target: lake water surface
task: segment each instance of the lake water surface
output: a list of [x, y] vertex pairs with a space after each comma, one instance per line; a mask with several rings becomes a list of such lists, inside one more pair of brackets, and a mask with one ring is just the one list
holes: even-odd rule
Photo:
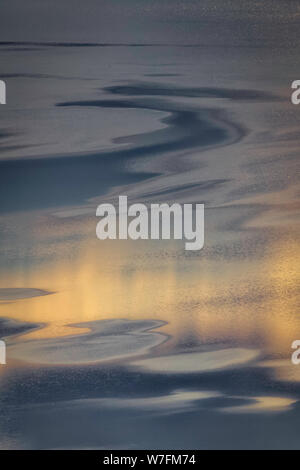
[[[1, 74], [9, 89], [8, 104], [1, 107], [0, 150], [0, 335], [7, 343], [7, 366], [0, 366], [0, 448], [52, 448], [142, 449], [299, 448], [300, 390], [300, 367], [291, 364], [291, 343], [300, 337], [299, 298], [299, 110], [290, 103], [290, 83], [299, 76], [299, 56], [295, 49], [298, 15], [279, 8], [276, 17], [247, 11], [248, 24], [241, 11], [221, 10], [220, 16], [212, 11], [201, 19], [199, 30], [188, 16], [191, 32], [173, 36], [159, 23], [157, 38], [137, 29], [136, 36], [110, 40], [109, 33], [97, 32], [94, 25], [89, 36], [71, 34], [51, 36], [10, 35], [8, 31], [0, 44]], [[182, 241], [99, 241], [96, 237], [96, 206], [102, 202], [116, 202], [120, 194], [127, 195], [130, 202], [205, 203], [205, 246], [200, 252], [185, 251]], [[149, 14], [154, 22], [155, 8]]]

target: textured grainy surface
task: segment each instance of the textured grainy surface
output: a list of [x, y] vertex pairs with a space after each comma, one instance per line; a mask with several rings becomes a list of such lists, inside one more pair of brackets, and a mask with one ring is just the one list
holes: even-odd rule
[[[291, 343], [300, 336], [299, 303], [299, 109], [290, 102], [291, 82], [299, 78], [299, 4], [295, 1], [159, 0], [70, 1], [2, 0], [0, 20], [0, 79], [7, 81], [7, 105], [0, 107], [0, 337], [7, 341], [7, 366], [0, 366], [0, 447], [5, 448], [112, 448], [137, 449], [299, 448], [300, 366], [291, 365]], [[95, 211], [99, 202], [115, 202], [120, 194], [127, 195], [130, 202], [205, 202], [205, 247], [199, 252], [186, 252], [181, 241], [97, 241]]]

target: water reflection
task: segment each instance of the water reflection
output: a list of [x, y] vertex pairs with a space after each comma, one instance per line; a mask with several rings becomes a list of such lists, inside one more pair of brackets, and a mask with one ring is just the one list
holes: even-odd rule
[[[35, 248], [41, 259], [47, 254], [47, 259], [39, 263], [25, 264], [15, 269], [0, 272], [1, 285], [26, 289], [33, 288], [41, 290], [41, 294], [31, 298], [10, 300], [0, 304], [1, 316], [46, 325], [45, 327], [27, 335], [27, 339], [54, 337], [87, 332], [87, 328], [79, 323], [108, 319], [150, 319], [167, 322], [162, 330], [172, 337], [164, 347], [172, 349], [213, 342], [226, 342], [243, 345], [258, 346], [268, 353], [287, 354], [299, 325], [297, 309], [299, 299], [297, 290], [299, 258], [299, 245], [292, 239], [283, 236], [266, 246], [263, 257], [258, 258], [225, 260], [222, 252], [218, 253], [217, 259], [212, 255], [215, 245], [208, 243], [200, 256], [188, 256], [181, 242], [99, 241], [88, 236], [95, 226], [95, 221], [89, 217], [76, 223], [75, 219], [62, 230], [62, 221], [51, 221], [51, 229], [57, 238], [51, 241], [48, 226], [45, 234], [39, 230], [37, 235], [39, 239]], [[70, 239], [72, 233], [83, 235], [80, 241]], [[41, 295], [44, 291], [52, 295]]]
[[[135, 46], [99, 43], [100, 29], [97, 24], [97, 43], [58, 42], [47, 47], [43, 41], [0, 44], [0, 50], [5, 54], [9, 86], [18, 91], [18, 105], [7, 106], [1, 132], [0, 186], [0, 335], [7, 343], [8, 365], [0, 369], [0, 447], [7, 448], [299, 448], [300, 390], [300, 368], [291, 364], [291, 344], [299, 335], [299, 169], [299, 111], [291, 106], [287, 88], [287, 69], [297, 75], [298, 49], [286, 51], [286, 34], [277, 50], [273, 30], [264, 15], [264, 36], [273, 47], [261, 47], [255, 19], [255, 35], [243, 42], [243, 27], [231, 37], [233, 15], [237, 23], [242, 10], [218, 16], [218, 6], [213, 17], [219, 28], [211, 28], [211, 21], [197, 29], [196, 47]], [[120, 194], [128, 195], [130, 202], [204, 202], [206, 209], [205, 248], [199, 252], [187, 253], [181, 241], [99, 241], [96, 237], [96, 206], [101, 202], [114, 202]], [[299, 27], [293, 18], [291, 35], [296, 39]], [[207, 47], [209, 30], [219, 33]]]

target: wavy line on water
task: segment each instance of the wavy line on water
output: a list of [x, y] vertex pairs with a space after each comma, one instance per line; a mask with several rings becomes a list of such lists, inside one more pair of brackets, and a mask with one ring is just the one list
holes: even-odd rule
[[[108, 192], [112, 187], [136, 183], [157, 176], [157, 172], [133, 172], [128, 169], [128, 163], [140, 159], [170, 154], [171, 161], [178, 152], [186, 152], [196, 149], [200, 150], [233, 144], [246, 136], [246, 130], [240, 125], [229, 120], [222, 109], [192, 106], [167, 100], [168, 88], [163, 89], [164, 100], [152, 96], [155, 91], [152, 86], [150, 96], [127, 99], [88, 100], [57, 103], [57, 107], [88, 107], [137, 109], [162, 112], [164, 116], [160, 120], [163, 125], [162, 129], [129, 136], [115, 138], [114, 142], [130, 144], [125, 148], [82, 154], [75, 154], [64, 156], [46, 157], [41, 159], [31, 158], [0, 161], [0, 212], [48, 208], [55, 208], [80, 205], [92, 198]], [[119, 95], [129, 91], [118, 87], [110, 87], [103, 90], [108, 93]], [[143, 89], [140, 83], [138, 88], [128, 89], [132, 93], [143, 94]], [[188, 92], [178, 88], [176, 97], [187, 96]], [[144, 87], [144, 94], [149, 93], [149, 83]], [[170, 97], [174, 98], [174, 89], [170, 86]], [[161, 88], [156, 93], [161, 97], [162, 93]], [[13, 187], [18, 187], [18, 192], [12, 191]]]

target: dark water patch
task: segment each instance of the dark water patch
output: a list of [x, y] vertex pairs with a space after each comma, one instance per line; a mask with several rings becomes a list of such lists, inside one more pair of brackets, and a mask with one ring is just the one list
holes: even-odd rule
[[15, 135], [13, 132], [11, 132], [4, 130], [0, 130], [0, 139], [5, 139], [11, 137]]
[[5, 46], [33, 46], [66, 47], [104, 47], [110, 45], [109, 43], [98, 43], [88, 42], [84, 43], [78, 42], [54, 42], [56, 41], [51, 42], [47, 42], [21, 41], [0, 41], [0, 47]]
[[115, 185], [122, 185], [144, 180], [154, 176], [154, 173], [131, 173], [125, 169], [125, 163], [122, 159], [130, 156], [127, 151], [127, 155], [117, 155], [109, 154], [103, 155], [95, 154], [78, 157], [61, 157], [4, 161], [0, 161], [0, 212], [5, 213], [17, 211], [66, 206], [70, 205], [81, 204], [89, 198], [103, 194]]
[[53, 293], [51, 292], [40, 289], [30, 288], [0, 288], [0, 304], [2, 300], [3, 301], [11, 301], [35, 297], [49, 295]]
[[211, 87], [178, 87], [170, 85], [152, 84], [154, 83], [146, 84], [144, 83], [140, 84], [139, 83], [132, 85], [124, 85], [107, 87], [105, 90], [110, 93], [119, 95], [136, 96], [144, 95], [153, 96], [183, 97], [192, 98], [220, 98], [241, 101], [279, 101], [281, 98], [268, 92], [264, 91], [245, 89], [235, 89]]
[[106, 364], [82, 364], [75, 364], [71, 366], [55, 365], [49, 367], [41, 366], [33, 368], [21, 368], [7, 371], [9, 381], [1, 383], [1, 398], [5, 404], [18, 405], [36, 403], [45, 403], [52, 400], [54, 395], [57, 402], [68, 400], [98, 398], [132, 398], [164, 395], [180, 389], [209, 391], [215, 390], [226, 396], [239, 395], [255, 396], [260, 395], [270, 395], [275, 389], [278, 396], [290, 393], [300, 400], [300, 382], [288, 382], [272, 380], [268, 371], [260, 367], [244, 367], [200, 373], [168, 374], [139, 371], [112, 363]]
[[0, 338], [5, 338], [10, 336], [23, 334], [41, 327], [41, 324], [37, 323], [34, 323], [24, 322], [8, 318], [0, 317]]
[[21, 78], [36, 79], [49, 79], [66, 80], [70, 81], [75, 80], [82, 80], [86, 81], [86, 80], [90, 81], [97, 80], [97, 78], [88, 78], [73, 76], [75, 75], [69, 76], [65, 76], [52, 74], [34, 73], [11, 73], [7, 74], [1, 74], [1, 78], [4, 79], [12, 79], [16, 78], [17, 79]]
[[182, 105], [154, 99], [145, 99], [131, 100], [99, 100], [58, 103], [59, 107], [90, 107], [153, 110], [169, 114], [160, 121], [165, 125], [162, 129], [137, 135], [115, 139], [116, 142], [131, 143], [124, 149], [69, 156], [51, 157], [40, 159], [25, 159], [0, 161], [0, 212], [18, 211], [51, 207], [54, 208], [82, 204], [90, 198], [105, 194], [112, 187], [140, 182], [157, 175], [157, 173], [143, 172], [129, 172], [128, 163], [137, 159], [159, 156], [168, 153], [191, 150], [197, 148], [201, 149], [230, 144], [239, 140], [245, 135], [245, 130], [240, 126], [228, 120], [221, 110], [211, 109], [188, 109]]
[[[68, 402], [64, 404], [48, 403], [44, 407], [36, 406], [2, 410], [1, 415], [3, 425], [2, 438], [7, 437], [11, 439], [13, 447], [22, 448], [44, 449], [67, 448], [80, 449], [85, 448], [106, 449], [196, 449], [298, 449], [299, 445], [297, 432], [300, 415], [300, 409], [294, 406], [292, 411], [276, 414], [243, 414], [239, 415], [225, 414], [209, 407], [205, 409], [206, 399], [201, 407], [201, 401], [185, 409], [178, 407], [178, 411], [156, 413], [146, 410], [131, 410], [125, 407], [112, 409], [99, 402]], [[226, 400], [225, 404], [234, 404], [234, 400]], [[249, 399], [243, 401], [249, 404]], [[8, 410], [11, 414], [9, 419]]]
[[0, 47], [14, 46], [25, 47], [47, 47], [70, 48], [104, 48], [108, 47], [115, 48], [127, 48], [131, 47], [135, 48], [178, 48], [205, 49], [203, 50], [212, 49], [228, 49], [228, 48], [249, 50], [254, 49], [269, 49], [267, 50], [289, 49], [291, 45], [279, 44], [278, 42], [275, 44], [264, 44], [260, 42], [260, 44], [251, 43], [243, 44], [234, 43], [228, 44], [200, 43], [158, 43], [152, 42], [147, 43], [133, 42], [72, 42], [64, 41], [66, 42], [46, 41], [0, 41]]
[[[217, 448], [221, 447], [250, 448], [277, 447], [279, 437], [281, 446], [288, 448], [298, 448], [297, 432], [300, 413], [300, 407], [295, 403], [277, 412], [259, 411], [255, 413], [247, 412], [247, 407], [256, 403], [259, 397], [273, 397], [276, 385], [276, 398], [293, 396], [294, 403], [300, 396], [300, 385], [272, 382], [262, 369], [246, 368], [202, 374], [185, 374], [183, 379], [181, 375], [146, 374], [129, 371], [124, 367], [109, 367], [89, 366], [77, 367], [18, 369], [7, 373], [6, 380], [1, 382], [1, 406], [2, 437], [13, 439], [18, 436], [22, 439], [17, 447], [44, 448], [88, 447], [161, 448]], [[257, 439], [257, 425], [263, 429], [264, 440]], [[244, 407], [244, 413], [235, 413], [240, 407]], [[228, 437], [228, 427], [231, 431]]]
[[170, 77], [181, 76], [181, 74], [175, 73], [150, 73], [148, 74], [144, 74], [145, 77]]

